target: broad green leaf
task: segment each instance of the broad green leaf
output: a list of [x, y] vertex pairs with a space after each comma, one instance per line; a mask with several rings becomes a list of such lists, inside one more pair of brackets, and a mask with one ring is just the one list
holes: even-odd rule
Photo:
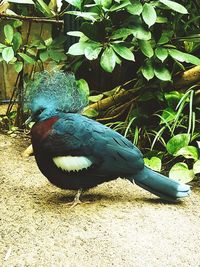
[[13, 27], [16, 28], [21, 27], [23, 23], [21, 23], [23, 22], [19, 20], [15, 20], [13, 24]]
[[80, 55], [84, 55], [84, 53], [85, 49], [89, 46], [88, 45], [87, 43], [76, 43], [74, 44], [69, 48], [68, 53], [69, 54], [76, 56]]
[[48, 17], [51, 17], [53, 14], [51, 10], [47, 4], [42, 0], [35, 0], [35, 4], [38, 10], [43, 14]]
[[170, 39], [169, 37], [163, 34], [162, 34], [160, 38], [161, 39], [159, 39], [157, 44], [160, 45], [168, 43]]
[[103, 98], [104, 95], [102, 94], [98, 94], [100, 95], [90, 96], [89, 95], [89, 99], [90, 101], [95, 103], [99, 101]]
[[26, 63], [33, 64], [35, 63], [35, 60], [31, 57], [23, 53], [18, 53], [18, 54]]
[[193, 168], [194, 174], [196, 174], [200, 173], [200, 160], [198, 160], [194, 163]]
[[133, 34], [133, 31], [131, 29], [127, 28], [121, 28], [117, 30], [112, 33], [111, 38], [112, 39], [114, 40], [117, 39], [121, 38], [126, 39], [129, 35]]
[[161, 159], [157, 157], [152, 157], [151, 159], [145, 158], [144, 157], [144, 162], [146, 166], [152, 169], [152, 170], [160, 172], [161, 171], [161, 167], [162, 163], [161, 164]]
[[168, 50], [165, 48], [159, 47], [155, 49], [155, 53], [156, 57], [162, 61], [163, 63], [164, 61], [168, 56]]
[[6, 48], [7, 46], [1, 43], [0, 44], [0, 49]]
[[11, 25], [8, 24], [4, 26], [4, 33], [6, 40], [6, 42], [10, 44], [12, 42], [14, 33], [13, 28]]
[[63, 0], [66, 2], [72, 5], [73, 6], [74, 6], [80, 10], [81, 8], [82, 2], [84, 1], [80, 0]]
[[176, 156], [178, 151], [182, 148], [188, 146], [190, 141], [190, 135], [188, 134], [178, 134], [176, 135], [169, 140], [166, 146], [167, 151], [168, 153], [173, 155]]
[[129, 1], [125, 1], [120, 4], [115, 4], [111, 7], [109, 11], [112, 12], [123, 9], [125, 7], [129, 5], [131, 3]]
[[200, 59], [197, 57], [193, 55], [189, 54], [186, 53], [186, 57], [185, 62], [188, 63], [189, 63], [200, 66]]
[[137, 39], [144, 40], [150, 40], [151, 38], [151, 32], [146, 30], [143, 26], [139, 25], [135, 25], [137, 26], [133, 26], [131, 27], [132, 33]]
[[168, 49], [169, 55], [176, 60], [178, 60], [180, 62], [185, 62], [185, 54], [182, 52], [175, 49]]
[[112, 3], [112, 0], [101, 0], [101, 4], [103, 7], [108, 9], [108, 7], [109, 9]]
[[162, 3], [171, 9], [179, 13], [183, 14], [187, 14], [188, 12], [186, 8], [182, 5], [173, 1], [167, 0], [160, 0], [158, 1]]
[[159, 79], [163, 81], [170, 81], [171, 79], [172, 78], [170, 73], [168, 69], [164, 67], [155, 67], [154, 70], [155, 76]]
[[123, 58], [127, 60], [134, 61], [135, 61], [135, 59], [134, 55], [131, 51], [131, 50], [121, 44], [112, 44], [112, 48], [113, 48], [115, 52]]
[[145, 3], [143, 7], [142, 16], [145, 23], [150, 27], [156, 23], [156, 21], [157, 17], [156, 12], [154, 8], [151, 4]]
[[2, 53], [2, 57], [8, 64], [14, 57], [14, 52], [12, 47], [7, 47], [3, 49]]
[[191, 63], [195, 65], [200, 65], [200, 59], [197, 57], [187, 53], [185, 53], [175, 49], [168, 49], [170, 56], [177, 60], [181, 62]]
[[90, 39], [96, 42], [101, 42], [101, 43], [105, 41], [106, 34], [105, 30], [105, 26], [104, 23], [97, 21], [91, 24], [91, 22], [85, 22], [81, 24], [80, 31], [86, 36]]
[[104, 51], [101, 57], [100, 62], [101, 67], [107, 72], [111, 72], [110, 73], [114, 70], [116, 62], [116, 57], [114, 52], [112, 48], [111, 47], [107, 47]]
[[82, 114], [90, 118], [92, 118], [97, 117], [99, 113], [94, 109], [90, 108], [87, 108], [83, 110]]
[[23, 68], [23, 63], [18, 61], [14, 64], [14, 67], [17, 73], [19, 73]]
[[93, 12], [89, 12], [73, 11], [68, 11], [64, 13], [66, 14], [75, 15], [75, 16], [84, 18], [85, 19], [91, 20], [92, 21], [96, 21], [96, 19], [98, 16], [98, 14]]
[[139, 0], [130, 0], [131, 4], [132, 5], [128, 5], [126, 8], [126, 9], [130, 14], [135, 15], [140, 15], [142, 13], [143, 7]]
[[88, 97], [90, 93], [89, 87], [87, 82], [85, 82], [87, 81], [83, 79], [79, 79], [78, 81], [77, 79], [77, 85], [79, 89], [83, 92], [84, 92], [84, 96], [85, 95]]
[[182, 156], [186, 158], [191, 158], [195, 160], [197, 160], [199, 156], [198, 149], [196, 147], [192, 146], [187, 146], [183, 147], [179, 150], [176, 152], [176, 156]]
[[42, 62], [44, 62], [49, 58], [49, 54], [48, 51], [42, 51], [39, 53], [39, 57]]
[[94, 60], [98, 58], [100, 51], [101, 53], [102, 47], [92, 48], [94, 47], [88, 46], [89, 47], [85, 48], [84, 53], [85, 53], [85, 57], [90, 60]]
[[22, 44], [22, 37], [20, 33], [19, 32], [15, 32], [13, 38], [13, 47], [14, 51], [17, 51], [20, 47]]
[[145, 65], [141, 68], [141, 71], [143, 75], [148, 81], [152, 79], [154, 76], [154, 71], [151, 61], [147, 61]]
[[47, 52], [49, 53], [49, 57], [54, 60], [54, 61], [59, 62], [62, 60], [64, 60], [66, 56], [63, 51], [53, 50], [55, 49], [51, 49]]
[[144, 55], [150, 58], [154, 55], [154, 52], [151, 45], [150, 41], [143, 40], [139, 40], [139, 45], [141, 50]]
[[169, 173], [169, 178], [173, 179], [182, 183], [187, 183], [193, 180], [194, 178], [194, 172], [193, 170], [189, 170], [187, 164], [182, 162], [178, 162], [180, 163], [176, 163], [171, 169]]

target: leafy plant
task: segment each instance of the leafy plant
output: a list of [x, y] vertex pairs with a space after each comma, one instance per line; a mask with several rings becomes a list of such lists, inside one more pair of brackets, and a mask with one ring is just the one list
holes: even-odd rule
[[111, 72], [115, 69], [116, 65], [120, 65], [124, 60], [135, 61], [140, 61], [140, 57], [143, 59], [141, 64], [138, 68], [139, 73], [141, 73], [146, 80], [150, 80], [155, 77], [160, 80], [165, 81], [170, 81], [172, 77], [169, 67], [172, 61], [182, 64], [184, 62], [196, 65], [200, 65], [200, 60], [199, 58], [184, 51], [184, 48], [179, 49], [179, 45], [173, 23], [171, 23], [171, 16], [175, 20], [178, 13], [183, 17], [188, 13], [186, 8], [182, 5], [174, 1], [169, 0], [145, 1], [117, 0], [119, 1], [101, 1], [95, 0], [88, 2], [80, 0], [65, 0], [69, 3], [74, 6], [76, 10], [65, 12], [82, 18], [80, 31], [72, 32], [68, 32], [68, 35], [79, 37], [79, 42], [72, 45], [69, 49], [68, 53], [74, 56], [80, 56], [84, 55], [89, 61], [98, 60], [101, 67], [107, 72]]

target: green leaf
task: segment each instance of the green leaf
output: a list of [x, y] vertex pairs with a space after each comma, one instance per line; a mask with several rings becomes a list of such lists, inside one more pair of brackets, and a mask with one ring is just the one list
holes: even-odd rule
[[66, 56], [63, 51], [53, 50], [55, 49], [51, 49], [47, 52], [49, 53], [49, 57], [55, 61], [57, 62], [61, 62], [60, 61], [65, 59], [66, 57]]
[[101, 5], [105, 8], [109, 9], [112, 3], [112, 0], [101, 0]]
[[84, 94], [88, 97], [90, 93], [89, 87], [87, 82], [85, 82], [87, 81], [83, 79], [79, 79], [77, 82], [77, 85], [82, 92], [84, 92]]
[[69, 11], [65, 12], [65, 14], [76, 15], [74, 16], [85, 18], [83, 19], [88, 19], [92, 21], [96, 21], [96, 20], [98, 16], [98, 14], [93, 12], [88, 12], [72, 11]]
[[144, 55], [150, 58], [154, 55], [154, 52], [151, 45], [150, 41], [143, 40], [139, 40], [139, 45], [141, 50]]
[[171, 107], [167, 107], [169, 108], [164, 109], [162, 113], [161, 118], [160, 124], [166, 124], [166, 123], [174, 121], [176, 114], [176, 113]]
[[23, 22], [19, 20], [15, 20], [13, 23], [13, 27], [16, 28], [21, 27], [23, 23], [21, 23]]
[[85, 22], [81, 24], [80, 31], [86, 36], [90, 39], [96, 42], [104, 42], [106, 35], [105, 31], [105, 27], [104, 23], [98, 21], [91, 24], [91, 22]]
[[35, 63], [35, 60], [31, 57], [23, 53], [18, 53], [18, 54], [26, 63], [33, 64]]
[[171, 169], [169, 173], [169, 178], [173, 179], [182, 183], [187, 183], [193, 180], [194, 178], [194, 172], [193, 170], [189, 170], [187, 164], [182, 162], [178, 162], [180, 163], [176, 163]]
[[80, 10], [82, 5], [82, 0], [63, 0], [66, 2], [72, 5], [73, 6], [74, 6]]
[[14, 57], [14, 52], [12, 47], [7, 47], [3, 49], [2, 53], [2, 57], [8, 64]]
[[42, 62], [44, 62], [49, 58], [49, 54], [48, 51], [42, 51], [39, 53], [39, 57]]
[[131, 4], [132, 5], [128, 5], [126, 8], [126, 9], [130, 14], [134, 15], [138, 15], [138, 16], [142, 13], [143, 7], [139, 0], [130, 0]]
[[83, 33], [79, 31], [71, 31], [67, 32], [67, 35], [78, 37], [82, 37], [83, 35]]
[[129, 35], [133, 34], [133, 31], [131, 29], [125, 28], [121, 28], [117, 30], [112, 33], [111, 38], [112, 39], [114, 40], [117, 39], [121, 38], [126, 39]]
[[104, 51], [101, 57], [100, 62], [101, 67], [107, 72], [111, 72], [110, 73], [114, 70], [116, 62], [116, 57], [114, 52], [112, 48], [111, 47], [107, 47]]
[[168, 50], [165, 48], [159, 47], [155, 49], [155, 53], [156, 57], [162, 61], [163, 63], [164, 61], [168, 56]]
[[195, 160], [197, 160], [199, 156], [198, 149], [196, 147], [192, 146], [187, 146], [183, 147], [179, 150], [176, 152], [176, 156], [182, 156], [186, 158], [191, 158]]
[[198, 160], [194, 163], [193, 168], [194, 174], [196, 174], [200, 173], [200, 160]]
[[139, 25], [134, 25], [136, 26], [132, 26], [132, 33], [137, 39], [144, 40], [150, 40], [151, 38], [151, 32], [146, 30], [143, 26]]
[[100, 95], [90, 96], [89, 95], [89, 99], [90, 101], [95, 103], [99, 101], [103, 98], [104, 95], [102, 94], [98, 94]]
[[192, 63], [192, 64], [196, 65], [200, 65], [200, 59], [197, 57], [187, 53], [185, 53], [175, 49], [168, 49], [170, 56], [175, 59], [179, 61], [180, 62]]
[[167, 0], [160, 0], [158, 1], [162, 3], [171, 9], [179, 13], [183, 14], [187, 14], [188, 12], [186, 8], [180, 4], [173, 1]]
[[148, 81], [152, 79], [154, 76], [154, 70], [152, 64], [152, 62], [151, 61], [147, 61], [145, 65], [141, 68], [141, 71], [143, 75]]
[[68, 55], [69, 54], [76, 56], [80, 55], [84, 55], [85, 51], [84, 53], [85, 49], [89, 46], [88, 45], [87, 43], [79, 42], [80, 43], [76, 43], [71, 46], [68, 51]]
[[171, 79], [172, 78], [170, 73], [168, 69], [164, 67], [156, 67], [155, 69], [154, 67], [154, 72], [156, 77], [161, 80], [164, 81], [170, 81]]
[[4, 26], [4, 33], [6, 40], [6, 42], [10, 44], [12, 42], [14, 33], [13, 28], [11, 25], [8, 24]]
[[19, 32], [15, 32], [13, 38], [13, 47], [14, 51], [17, 51], [20, 47], [22, 44], [22, 37], [20, 33]]
[[99, 47], [95, 48], [91, 46], [87, 46], [89, 47], [85, 48], [84, 53], [85, 53], [85, 57], [90, 60], [94, 60], [98, 58], [100, 51], [101, 53], [102, 47]]
[[38, 10], [43, 14], [48, 17], [51, 17], [53, 14], [51, 10], [47, 4], [42, 0], [35, 0], [36, 3], [35, 4]]
[[120, 44], [112, 44], [112, 48], [113, 48], [115, 52], [123, 58], [127, 60], [134, 61], [135, 61], [135, 59], [134, 55], [131, 51], [131, 50], [124, 46]]
[[156, 21], [157, 17], [156, 12], [154, 8], [151, 4], [145, 3], [143, 7], [142, 16], [145, 23], [150, 27], [156, 23]]
[[162, 163], [161, 164], [161, 159], [157, 157], [152, 157], [151, 159], [145, 158], [144, 157], [144, 161], [145, 165], [153, 170], [160, 172], [161, 171], [161, 167]]
[[19, 73], [23, 68], [23, 63], [18, 61], [14, 64], [14, 67], [17, 73]]
[[97, 117], [99, 113], [94, 109], [90, 108], [86, 108], [82, 113], [84, 115], [90, 118], [92, 118]]
[[129, 5], [131, 3], [129, 1], [125, 1], [120, 4], [117, 3], [112, 6], [109, 11], [112, 12], [116, 11], [121, 10], [125, 7]]
[[190, 141], [190, 135], [188, 134], [178, 134], [176, 135], [169, 140], [166, 146], [167, 151], [168, 153], [173, 155], [176, 156], [178, 151], [182, 148], [188, 146]]

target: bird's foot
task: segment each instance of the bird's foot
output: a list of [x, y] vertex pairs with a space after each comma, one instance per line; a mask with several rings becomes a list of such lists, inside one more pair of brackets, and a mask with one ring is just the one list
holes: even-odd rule
[[80, 188], [75, 196], [73, 201], [66, 204], [70, 205], [70, 208], [68, 209], [73, 209], [75, 207], [80, 204], [87, 204], [91, 202], [83, 202], [80, 200], [80, 196], [81, 196], [83, 190], [81, 189]]

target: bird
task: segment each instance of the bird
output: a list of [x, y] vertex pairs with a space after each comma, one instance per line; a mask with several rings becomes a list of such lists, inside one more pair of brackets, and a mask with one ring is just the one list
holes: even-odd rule
[[126, 179], [166, 201], [175, 202], [179, 199], [189, 196], [191, 191], [190, 186], [169, 178], [145, 166], [143, 156], [140, 150], [130, 141], [119, 133], [108, 127], [96, 121], [81, 114], [81, 112], [88, 103], [88, 99], [87, 95], [78, 85], [73, 73], [65, 73], [61, 71], [44, 71], [36, 74], [34, 79], [27, 87], [27, 94], [26, 99], [27, 107], [32, 112], [28, 121], [34, 121], [34, 125], [31, 129], [31, 140], [37, 165], [44, 176], [54, 185], [62, 189], [73, 190], [77, 191], [74, 200], [74, 205], [81, 202], [80, 197], [83, 192], [100, 184], [114, 180], [120, 177]]

